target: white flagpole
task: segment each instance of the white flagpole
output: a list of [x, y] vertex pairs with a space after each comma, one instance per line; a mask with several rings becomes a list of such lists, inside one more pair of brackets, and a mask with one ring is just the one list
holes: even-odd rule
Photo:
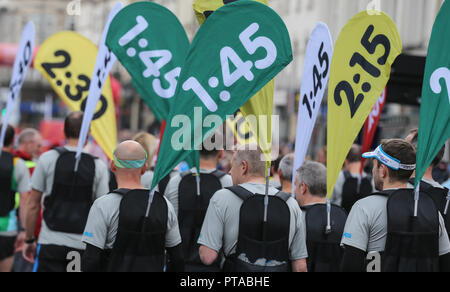
[[32, 62], [33, 55], [35, 42], [35, 28], [34, 24], [31, 20], [26, 26], [23, 31], [20, 44], [18, 50], [15, 60], [9, 89], [10, 89], [7, 102], [6, 108], [6, 112], [3, 118], [1, 131], [0, 138], [0, 157], [2, 151], [1, 151], [4, 146], [4, 142], [6, 131], [8, 125], [9, 119], [15, 104], [16, 100], [19, 95], [26, 76], [26, 74]]
[[106, 80], [117, 58], [106, 46], [105, 44], [110, 25], [115, 16], [119, 13], [123, 6], [122, 2], [118, 2], [114, 7], [111, 12], [104, 29], [102, 39], [100, 43], [95, 68], [92, 76], [85, 110], [76, 154], [75, 172], [77, 172], [81, 156], [82, 150], [86, 141], [90, 126], [91, 123], [94, 116], [95, 109], [100, 99], [102, 90]]

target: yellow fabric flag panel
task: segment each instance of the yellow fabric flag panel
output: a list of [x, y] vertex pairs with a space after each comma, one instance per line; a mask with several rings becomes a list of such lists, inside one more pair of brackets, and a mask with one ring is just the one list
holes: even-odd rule
[[381, 12], [369, 13], [364, 11], [353, 17], [345, 26], [341, 32], [337, 41], [331, 67], [328, 97], [328, 132], [327, 167], [328, 171], [327, 182], [328, 195], [331, 196], [333, 188], [346, 157], [353, 143], [371, 110], [390, 78], [391, 66], [402, 50], [402, 43], [396, 26], [390, 17]]
[[[68, 31], [64, 31], [56, 34], [47, 39], [40, 48], [35, 60], [35, 67], [49, 82], [54, 90], [68, 107], [73, 111], [84, 111], [89, 90], [92, 75], [96, 61], [98, 50], [96, 46], [88, 39], [74, 32]], [[114, 102], [111, 87], [110, 78], [108, 77], [104, 86], [100, 100], [96, 108], [91, 127], [91, 132], [94, 138], [110, 159], [117, 144], [117, 129]]]

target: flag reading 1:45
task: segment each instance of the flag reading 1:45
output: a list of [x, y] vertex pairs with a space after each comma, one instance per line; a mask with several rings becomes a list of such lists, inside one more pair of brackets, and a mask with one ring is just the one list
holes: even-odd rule
[[132, 77], [132, 82], [146, 103], [151, 109], [159, 121], [168, 118], [170, 105], [175, 93], [179, 76], [189, 49], [189, 41], [183, 27], [174, 14], [166, 8], [156, 3], [140, 1], [127, 6], [118, 13], [112, 22], [106, 40], [106, 44], [114, 53]]
[[448, 34], [450, 30], [450, 1], [445, 1], [438, 15], [434, 25], [430, 41], [423, 84], [420, 112], [420, 118], [417, 155], [416, 177], [416, 185], [424, 175], [426, 170], [443, 146], [445, 142], [450, 136], [450, 38]]
[[[193, 41], [180, 77], [175, 99], [172, 105], [170, 115], [162, 142], [160, 156], [165, 160], [159, 160], [156, 168], [153, 183], [153, 187], [193, 150], [200, 146], [204, 138], [226, 120], [227, 116], [234, 113], [292, 61], [292, 51], [290, 37], [284, 22], [272, 9], [263, 4], [252, 1], [237, 1], [224, 6], [213, 13], [201, 27]], [[194, 119], [194, 114], [200, 107], [204, 118]], [[182, 145], [183, 151], [174, 148], [175, 144]], [[177, 137], [183, 137], [183, 141], [177, 141]], [[181, 120], [180, 117], [188, 117], [188, 120]], [[215, 119], [211, 119], [210, 114], [214, 114]]]
[[345, 26], [341, 32], [336, 43], [335, 50], [331, 66], [328, 97], [328, 134], [327, 167], [327, 186], [328, 196], [331, 196], [336, 181], [343, 164], [352, 144], [357, 136], [370, 112], [390, 78], [391, 66], [402, 50], [402, 43], [396, 25], [389, 16], [383, 13], [370, 13], [370, 11], [364, 11], [353, 17]]

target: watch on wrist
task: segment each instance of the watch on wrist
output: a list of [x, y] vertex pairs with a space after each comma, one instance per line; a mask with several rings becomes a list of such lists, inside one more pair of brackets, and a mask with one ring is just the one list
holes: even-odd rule
[[27, 244], [32, 244], [36, 242], [36, 238], [32, 238], [30, 239], [26, 239], [23, 241]]

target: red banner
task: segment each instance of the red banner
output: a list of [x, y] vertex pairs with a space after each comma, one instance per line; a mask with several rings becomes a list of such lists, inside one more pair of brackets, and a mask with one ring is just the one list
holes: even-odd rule
[[[386, 100], [386, 90], [385, 88], [377, 101], [369, 115], [365, 123], [364, 130], [364, 137], [362, 149], [362, 153], [369, 152], [372, 145], [376, 130], [381, 116]], [[361, 160], [361, 172], [362, 174], [365, 159], [363, 157]]]

